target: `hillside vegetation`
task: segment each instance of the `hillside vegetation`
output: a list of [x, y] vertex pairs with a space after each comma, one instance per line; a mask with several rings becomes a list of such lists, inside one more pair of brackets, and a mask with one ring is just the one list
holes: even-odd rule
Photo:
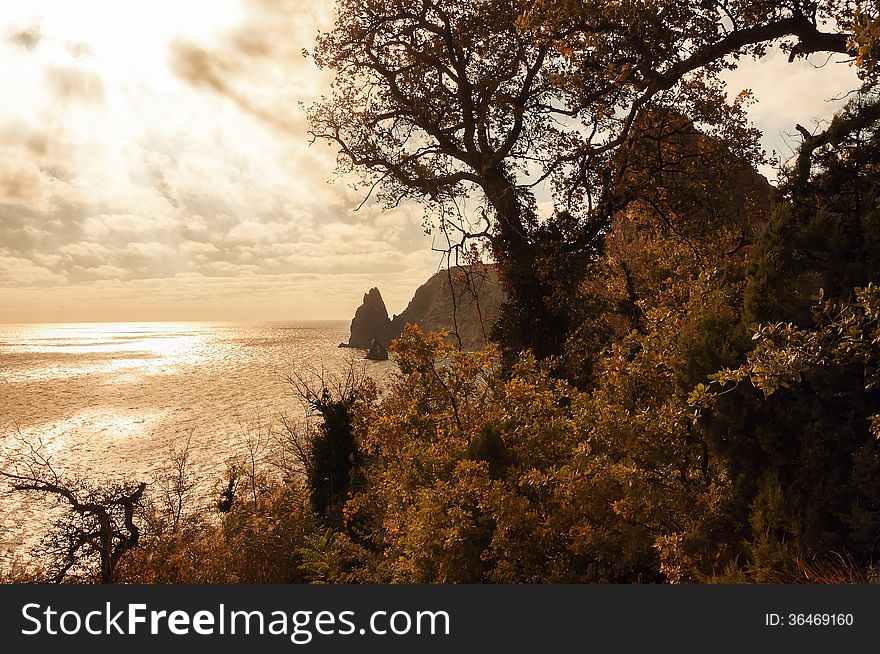
[[[880, 102], [876, 81], [880, 7], [876, 1], [713, 2], [670, 0], [631, 2], [480, 0], [337, 0], [337, 22], [318, 41], [313, 60], [335, 77], [333, 96], [309, 108], [311, 136], [338, 147], [340, 175], [356, 174], [391, 210], [404, 201], [424, 203], [429, 226], [449, 238], [450, 254], [478, 251], [492, 261], [506, 293], [485, 349], [467, 352], [446, 336], [407, 326], [391, 346], [400, 373], [386, 390], [357, 378], [313, 388], [293, 379], [316, 419], [307, 427], [287, 426], [273, 460], [297, 465], [253, 466], [231, 470], [216, 512], [193, 512], [181, 520], [155, 506], [137, 547], [128, 547], [115, 579], [140, 581], [489, 582], [859, 582], [876, 581], [880, 525]], [[799, 144], [774, 189], [754, 171], [770, 161], [747, 117], [748, 91], [729, 98], [719, 76], [743, 57], [761, 58], [778, 45], [795, 60], [834, 55], [857, 67], [860, 82], [833, 120], [811, 132], [798, 124]], [[553, 193], [553, 216], [539, 217], [535, 189], [539, 181]]]

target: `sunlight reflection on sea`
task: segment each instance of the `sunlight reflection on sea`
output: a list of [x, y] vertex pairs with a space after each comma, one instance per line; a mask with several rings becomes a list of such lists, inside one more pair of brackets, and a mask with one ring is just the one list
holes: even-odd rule
[[[276, 423], [280, 413], [301, 414], [302, 409], [284, 375], [322, 368], [341, 374], [353, 359], [361, 366], [361, 351], [336, 348], [348, 335], [347, 322], [217, 323], [115, 323], [0, 326], [0, 453], [13, 445], [16, 429], [27, 439], [42, 441], [55, 466], [66, 473], [101, 479], [126, 477], [148, 480], [167, 457], [168, 447], [192, 432], [193, 461], [203, 494], [210, 494], [232, 460], [240, 455], [250, 432]], [[19, 554], [45, 527], [46, 512], [38, 503], [18, 495], [0, 496], [0, 555]], [[395, 370], [392, 362], [365, 362], [367, 372], [380, 382]]]

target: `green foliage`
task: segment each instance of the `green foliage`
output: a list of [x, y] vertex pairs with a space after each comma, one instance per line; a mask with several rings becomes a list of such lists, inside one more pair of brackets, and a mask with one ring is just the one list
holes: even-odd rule
[[880, 48], [878, 44], [880, 40], [880, 4], [875, 0], [873, 2], [859, 3], [855, 10], [852, 22], [852, 30], [851, 45], [855, 46], [858, 52], [857, 61], [860, 77], [875, 85], [880, 71]]
[[351, 482], [352, 470], [356, 467], [358, 456], [358, 447], [353, 437], [350, 410], [351, 398], [333, 398], [326, 387], [320, 396], [313, 399], [311, 403], [321, 416], [321, 421], [311, 442], [310, 463], [307, 470], [307, 482], [309, 486], [312, 509], [319, 515], [325, 518], [338, 511], [348, 494]]
[[299, 569], [305, 576], [306, 580], [312, 583], [323, 583], [331, 581], [337, 583], [351, 583], [359, 581], [364, 573], [358, 567], [366, 556], [361, 548], [340, 533], [324, 526], [304, 537], [302, 545], [295, 550], [301, 558]]
[[[824, 137], [815, 143], [805, 142], [800, 161], [790, 170], [782, 190], [787, 198], [776, 207], [772, 221], [758, 244], [749, 269], [749, 282], [745, 294], [745, 317], [750, 324], [784, 322], [807, 326], [812, 322], [812, 307], [820, 291], [827, 297], [848, 300], [853, 288], [880, 281], [880, 186], [876, 181], [880, 168], [880, 144], [876, 132], [879, 115], [876, 94], [868, 94], [853, 101], [835, 118]], [[804, 177], [800, 174], [814, 168], [818, 174]]]
[[739, 479], [739, 501], [749, 505], [754, 539], [754, 557], [772, 570], [786, 551], [805, 557], [828, 551], [847, 551], [859, 562], [872, 560], [880, 517], [880, 482], [874, 474], [877, 464], [876, 406], [880, 396], [878, 387], [880, 289], [870, 284], [866, 289], [855, 289], [853, 302], [822, 300], [815, 310], [812, 328], [802, 328], [787, 322], [761, 326], [754, 335], [756, 345], [742, 366], [713, 375], [715, 390], [703, 387], [692, 398], [693, 403], [704, 408], [709, 431], [714, 434], [716, 450], [728, 460], [732, 471]]
[[778, 573], [794, 574], [803, 561], [832, 552], [846, 552], [857, 565], [866, 565], [874, 556], [877, 516], [876, 489], [864, 479], [873, 466], [875, 439], [870, 430], [870, 418], [876, 411], [876, 282], [880, 276], [877, 167], [878, 163], [875, 98], [865, 97], [845, 108], [824, 135], [807, 140], [782, 189], [784, 195], [752, 255], [743, 300], [743, 322], [753, 329], [753, 343], [744, 362], [729, 363], [707, 383], [695, 384], [690, 402], [701, 411], [703, 427], [711, 450], [730, 472], [736, 506], [750, 528], [746, 546], [753, 575], [771, 579]]
[[[333, 95], [307, 108], [311, 136], [337, 148], [340, 173], [357, 175], [390, 209], [409, 199], [427, 205], [426, 227], [442, 231], [456, 251], [478, 238], [488, 245], [507, 286], [508, 296], [494, 334], [507, 370], [521, 351], [530, 350], [540, 359], [565, 357], [565, 339], [578, 332], [590, 338], [592, 330], [577, 314], [577, 289], [601, 254], [603, 233], [621, 204], [618, 183], [629, 177], [629, 192], [660, 209], [683, 214], [694, 198], [675, 191], [676, 181], [704, 168], [703, 200], [713, 201], [713, 190], [727, 194], [735, 185], [711, 184], [712, 178], [726, 180], [727, 167], [668, 156], [697, 130], [724, 148], [696, 148], [754, 165], [767, 160], [744, 113], [748, 92], [729, 102], [720, 74], [743, 55], [762, 56], [773, 41], [780, 41], [793, 58], [817, 51], [850, 53], [849, 34], [841, 31], [857, 23], [856, 12], [864, 3], [829, 1], [814, 3], [727, 2], [722, 8], [702, 0], [641, 2], [495, 1], [464, 3], [452, 0], [338, 0], [333, 28], [319, 36], [313, 60], [334, 76]], [[538, 215], [533, 177], [552, 182], [555, 209], [549, 219]], [[483, 202], [479, 219], [459, 210], [462, 197]], [[838, 32], [823, 33], [825, 24], [834, 24]], [[655, 138], [645, 140], [637, 132], [648, 130]]]

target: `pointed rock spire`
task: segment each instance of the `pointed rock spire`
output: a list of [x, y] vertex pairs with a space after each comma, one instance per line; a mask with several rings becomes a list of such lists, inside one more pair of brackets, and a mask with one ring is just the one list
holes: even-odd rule
[[349, 347], [365, 349], [369, 349], [374, 341], [385, 347], [389, 345], [392, 338], [392, 325], [388, 315], [386, 306], [378, 289], [374, 287], [364, 296], [362, 305], [358, 308], [352, 321], [350, 329]]

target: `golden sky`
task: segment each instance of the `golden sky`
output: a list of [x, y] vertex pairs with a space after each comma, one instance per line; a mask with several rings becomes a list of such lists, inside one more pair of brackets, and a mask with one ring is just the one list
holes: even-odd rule
[[[335, 152], [323, 143], [309, 147], [300, 104], [327, 92], [328, 79], [301, 55], [332, 16], [332, 0], [0, 0], [0, 322], [50, 322], [146, 320], [252, 320], [350, 318], [365, 291], [378, 284], [392, 313], [401, 311], [417, 286], [436, 270], [441, 260], [422, 231], [422, 209], [410, 205], [387, 213], [370, 204], [355, 212], [363, 194], [342, 181], [331, 184]], [[789, 65], [780, 55], [730, 74], [732, 93], [752, 87], [759, 101], [750, 115], [765, 133], [765, 145], [788, 155], [795, 122], [811, 126], [838, 106], [825, 101], [853, 85], [853, 69], [833, 63], [819, 70], [804, 62]]]

